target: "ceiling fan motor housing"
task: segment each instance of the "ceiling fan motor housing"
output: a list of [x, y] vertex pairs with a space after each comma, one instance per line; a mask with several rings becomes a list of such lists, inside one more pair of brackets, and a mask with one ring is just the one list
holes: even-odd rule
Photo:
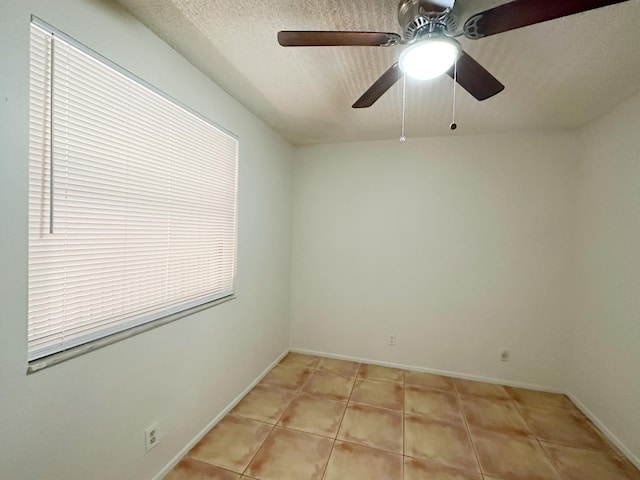
[[457, 22], [455, 16], [451, 14], [451, 8], [453, 5], [453, 1], [442, 0], [436, 1], [414, 0], [402, 0], [399, 5], [398, 10], [398, 20], [402, 30], [405, 42], [412, 42], [428, 33], [432, 33], [437, 31], [445, 35], [449, 35], [456, 30]]

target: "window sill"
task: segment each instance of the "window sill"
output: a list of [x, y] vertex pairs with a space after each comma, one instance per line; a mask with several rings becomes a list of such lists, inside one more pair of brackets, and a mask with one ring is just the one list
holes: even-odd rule
[[234, 293], [225, 297], [179, 312], [114, 334], [67, 350], [28, 362], [27, 375], [34, 373], [74, 358], [91, 352], [139, 334], [153, 329], [201, 311], [237, 298]]

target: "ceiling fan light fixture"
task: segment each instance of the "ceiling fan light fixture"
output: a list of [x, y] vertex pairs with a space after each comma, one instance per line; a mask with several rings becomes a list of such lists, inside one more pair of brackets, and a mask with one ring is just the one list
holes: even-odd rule
[[425, 80], [435, 78], [447, 72], [453, 65], [460, 53], [461, 49], [459, 44], [455, 39], [447, 37], [443, 35], [435, 35], [431, 36], [427, 36], [405, 49], [401, 54], [399, 60], [399, 65], [404, 73], [416, 79]]

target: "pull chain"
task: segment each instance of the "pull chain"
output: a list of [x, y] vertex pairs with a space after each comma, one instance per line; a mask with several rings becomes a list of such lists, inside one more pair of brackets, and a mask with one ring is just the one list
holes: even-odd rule
[[452, 123], [450, 124], [450, 128], [451, 130], [455, 130], [457, 128], [457, 124], [455, 122], [456, 95], [457, 73], [457, 57], [454, 63], [454, 67], [453, 86], [453, 90], [452, 113]]
[[405, 130], [405, 117], [406, 95], [406, 75], [403, 75], [403, 79], [402, 100], [402, 115], [401, 136], [399, 137], [399, 141], [403, 143], [406, 141]]

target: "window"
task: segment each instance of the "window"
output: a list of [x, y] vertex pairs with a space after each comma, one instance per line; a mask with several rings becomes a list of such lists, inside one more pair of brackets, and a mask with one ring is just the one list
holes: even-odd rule
[[237, 139], [51, 27], [34, 18], [31, 28], [29, 185], [28, 358], [34, 360], [204, 304], [232, 296], [236, 262]]

